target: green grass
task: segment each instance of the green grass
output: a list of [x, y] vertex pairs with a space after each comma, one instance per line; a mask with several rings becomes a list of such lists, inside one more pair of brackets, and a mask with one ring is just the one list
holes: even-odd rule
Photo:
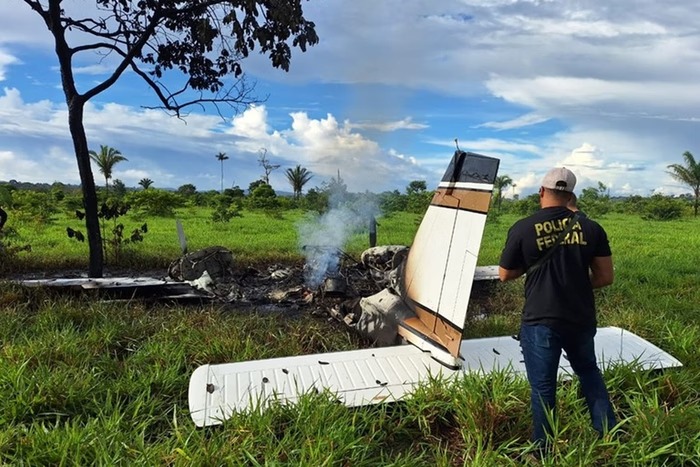
[[[338, 325], [316, 316], [243, 313], [222, 305], [182, 306], [136, 302], [104, 303], [81, 297], [69, 298], [38, 289], [24, 289], [6, 281], [0, 287], [0, 465], [322, 465], [376, 466], [519, 465], [529, 446], [529, 394], [526, 381], [498, 373], [485, 378], [470, 376], [454, 381], [430, 380], [405, 402], [357, 408], [336, 404], [322, 394], [305, 396], [296, 406], [276, 406], [263, 413], [239, 413], [222, 426], [196, 430], [187, 413], [187, 382], [194, 368], [205, 363], [217, 363], [351, 349], [364, 344]], [[631, 330], [680, 358], [685, 367], [661, 372], [637, 371], [633, 366], [608, 368], [605, 375], [620, 423], [613, 435], [599, 441], [592, 429], [575, 381], [560, 384], [556, 449], [542, 465], [700, 465], [700, 296], [698, 290], [700, 250], [700, 220], [690, 218], [664, 223], [642, 221], [630, 216], [610, 215], [601, 220], [611, 239], [616, 271], [616, 284], [597, 293], [601, 325], [615, 325]], [[193, 249], [216, 243], [230, 248], [245, 262], [301, 260], [294, 226], [304, 215], [286, 212], [281, 220], [251, 213], [228, 224], [210, 224], [207, 215], [184, 211], [180, 214]], [[65, 222], [59, 221], [47, 227], [17, 226], [21, 240], [32, 244], [33, 251], [12, 257], [11, 272], [56, 270], [66, 266], [85, 268], [86, 246], [65, 238]], [[485, 285], [485, 296], [471, 304], [472, 316], [465, 335], [472, 337], [510, 334], [517, 329], [522, 298], [522, 282]], [[123, 267], [161, 268], [179, 253], [173, 219], [151, 219], [144, 243], [135, 245]], [[417, 215], [401, 214], [379, 221], [379, 243], [409, 244], [415, 231]], [[498, 221], [488, 222], [478, 264], [495, 264], [514, 216], [503, 215]], [[366, 233], [357, 233], [345, 250], [357, 256], [366, 245]], [[476, 319], [477, 311], [489, 313], [487, 319]]]
[[[313, 216], [298, 210], [285, 211], [275, 215], [251, 211], [243, 211], [243, 217], [233, 219], [227, 223], [217, 223], [210, 221], [211, 210], [187, 208], [179, 211], [176, 218], [145, 218], [128, 214], [118, 219], [128, 232], [147, 222], [148, 228], [143, 241], [123, 246], [120, 260], [116, 262], [110, 248], [105, 264], [107, 270], [134, 267], [142, 269], [163, 268], [180, 255], [180, 248], [176, 229], [176, 219], [181, 219], [190, 251], [208, 246], [219, 245], [230, 249], [241, 262], [261, 262], [298, 261], [303, 259], [302, 247], [306, 241], [298, 236], [298, 225], [313, 222]], [[50, 224], [25, 223], [10, 225], [17, 230], [19, 238], [13, 240], [14, 244], [29, 244], [33, 250], [29, 253], [21, 252], [6, 260], [6, 264], [0, 266], [0, 272], [52, 271], [68, 268], [87, 268], [88, 245], [67, 237], [65, 227], [85, 231], [77, 220], [66, 215], [58, 215]], [[400, 213], [379, 219], [378, 244], [410, 244], [421, 216], [415, 214]], [[368, 246], [368, 231], [359, 231], [351, 234], [344, 248], [349, 253], [357, 257]], [[106, 221], [108, 235], [114, 221]]]

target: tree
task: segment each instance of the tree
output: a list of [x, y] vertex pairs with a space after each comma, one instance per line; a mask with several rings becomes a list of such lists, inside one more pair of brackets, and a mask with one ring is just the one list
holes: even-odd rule
[[144, 190], [146, 190], [151, 186], [153, 185], [154, 181], [149, 178], [142, 178], [138, 183], [139, 185], [143, 187]]
[[700, 203], [700, 165], [695, 159], [692, 153], [687, 151], [682, 154], [686, 164], [687, 165], [675, 164], [668, 165], [669, 170], [668, 172], [674, 179], [688, 186], [693, 190], [694, 198], [694, 216], [697, 217]]
[[587, 213], [587, 215], [594, 218], [602, 216], [609, 212], [612, 208], [609, 194], [609, 190], [606, 185], [599, 181], [598, 182], [598, 188], [590, 187], [583, 189], [578, 199], [577, 203], [580, 209]]
[[112, 192], [114, 196], [118, 199], [119, 199], [123, 198], [126, 194], [127, 190], [125, 184], [119, 179], [115, 179], [112, 184]]
[[427, 186], [426, 181], [422, 180], [414, 180], [409, 183], [406, 188], [406, 193], [407, 195], [423, 193], [427, 190]]
[[[228, 104], [236, 109], [256, 102], [244, 77], [241, 62], [255, 48], [268, 55], [273, 67], [289, 71], [292, 47], [297, 47], [303, 51], [319, 42], [314, 23], [305, 19], [300, 1], [250, 0], [95, 0], [99, 12], [91, 17], [85, 15], [85, 2], [72, 2], [66, 6], [62, 0], [22, 0], [43, 20], [52, 36], [68, 112], [68, 123], [80, 175], [90, 256], [89, 277], [102, 277], [103, 255], [96, 194], [83, 119], [86, 103], [116, 83], [128, 69], [153, 91], [159, 103], [156, 107], [169, 111], [179, 117], [182, 111], [193, 105], [212, 104], [221, 115], [220, 103]], [[74, 66], [78, 55], [97, 54], [103, 65], [113, 65], [111, 73], [105, 80], [82, 92], [76, 87]], [[163, 77], [167, 74], [172, 79], [166, 83]], [[69, 45], [69, 37], [76, 45]], [[224, 78], [234, 78], [225, 83]]]
[[223, 161], [229, 159], [229, 158], [225, 153], [221, 152], [220, 152], [216, 155], [217, 161], [218, 159], [221, 163], [221, 188], [220, 192], [222, 195], [224, 190], [223, 186], [224, 180], [224, 176]]
[[192, 184], [184, 184], [177, 189], [177, 192], [182, 195], [187, 197], [194, 196], [197, 192], [196, 186]]
[[248, 206], [253, 209], [274, 209], [279, 207], [279, 201], [273, 188], [268, 183], [261, 183], [255, 187], [249, 195], [248, 200]]
[[251, 194], [258, 186], [262, 185], [267, 184], [264, 180], [259, 180], [261, 179], [253, 181], [249, 184], [248, 193], [249, 194]]
[[427, 185], [425, 180], [414, 180], [409, 183], [406, 188], [406, 200], [405, 211], [416, 213], [424, 213], [430, 204], [434, 194], [434, 192], [427, 191]]
[[294, 196], [297, 200], [301, 197], [303, 188], [310, 180], [313, 176], [312, 172], [308, 171], [307, 169], [298, 165], [293, 169], [289, 168], [284, 172], [289, 182], [293, 189]]
[[507, 175], [497, 176], [494, 182], [494, 189], [496, 193], [495, 199], [498, 211], [499, 213], [501, 209], [502, 200], [503, 196], [503, 191], [509, 186], [513, 185], [513, 181], [511, 177]]
[[89, 152], [90, 157], [97, 165], [100, 172], [104, 175], [106, 184], [105, 185], [106, 190], [109, 191], [109, 179], [112, 178], [112, 172], [115, 165], [120, 162], [129, 160], [123, 156], [119, 150], [105, 145], [101, 145], [99, 154], [91, 149]]
[[336, 177], [331, 177], [331, 179], [328, 183], [324, 183], [324, 188], [328, 195], [329, 202], [328, 204], [330, 208], [338, 208], [348, 197], [347, 186], [342, 178], [339, 169]]
[[264, 168], [264, 175], [262, 179], [265, 183], [269, 185], [269, 176], [271, 172], [279, 168], [281, 166], [278, 164], [271, 164], [269, 160], [266, 157], [267, 149], [262, 147], [260, 151], [261, 155], [258, 160], [259, 164]]

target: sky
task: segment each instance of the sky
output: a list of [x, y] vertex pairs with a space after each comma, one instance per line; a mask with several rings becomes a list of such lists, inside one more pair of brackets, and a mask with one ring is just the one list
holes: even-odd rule
[[[339, 174], [351, 192], [404, 190], [411, 181], [423, 179], [430, 190], [437, 186], [458, 143], [460, 149], [500, 158], [500, 175], [509, 175], [515, 184], [504, 193], [508, 197], [535, 193], [545, 172], [553, 166], [566, 166], [578, 176], [577, 191], [604, 183], [613, 195], [683, 194], [691, 191], [668, 176], [667, 165], [682, 162], [685, 150], [700, 156], [700, 29], [695, 0], [617, 0], [613, 2], [586, 0], [312, 0], [302, 3], [306, 18], [314, 22], [321, 42], [304, 53], [295, 48], [289, 73], [273, 68], [266, 56], [254, 53], [241, 63], [261, 102], [242, 110], [193, 108], [183, 120], [149, 107], [156, 103], [154, 95], [136, 75], [128, 73], [110, 89], [92, 99], [86, 108], [85, 125], [91, 150], [106, 145], [119, 149], [128, 160], [115, 166], [112, 177], [135, 187], [142, 178], [150, 178], [158, 188], [175, 188], [191, 182], [201, 191], [220, 188], [223, 164], [224, 187], [246, 187], [265, 173], [259, 162], [261, 154], [279, 168], [270, 174], [270, 182], [277, 191], [292, 191], [283, 171], [300, 164], [314, 174], [305, 189], [320, 187]], [[36, 13], [20, 0], [0, 1], [0, 181], [80, 183], [67, 123], [67, 112], [51, 35]], [[112, 58], [88, 52], [75, 57], [77, 89], [83, 92], [106, 78], [113, 68]], [[95, 14], [93, 1], [63, 0], [65, 9], [79, 18]], [[230, 158], [222, 163], [215, 156], [221, 151]], [[82, 38], [71, 36], [71, 45], [79, 44]], [[102, 177], [93, 167], [97, 184]]]

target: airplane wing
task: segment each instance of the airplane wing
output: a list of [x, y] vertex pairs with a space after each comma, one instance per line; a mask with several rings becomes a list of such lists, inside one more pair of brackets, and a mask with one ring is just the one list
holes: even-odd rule
[[[464, 358], [460, 369], [449, 369], [416, 346], [407, 345], [321, 354], [202, 366], [196, 369], [189, 382], [189, 410], [195, 425], [201, 427], [221, 424], [235, 412], [264, 409], [273, 403], [295, 403], [303, 394], [324, 392], [347, 406], [359, 406], [399, 400], [409, 396], [418, 384], [427, 382], [431, 377], [454, 378], [470, 373], [485, 374], [502, 371], [526, 375], [518, 342], [510, 336], [461, 340], [460, 353]], [[616, 327], [599, 328], [595, 341], [599, 364], [603, 369], [618, 364], [633, 364], [637, 368], [646, 370], [683, 366], [677, 359], [635, 334]], [[561, 377], [571, 377], [572, 370], [564, 357], [559, 370]]]

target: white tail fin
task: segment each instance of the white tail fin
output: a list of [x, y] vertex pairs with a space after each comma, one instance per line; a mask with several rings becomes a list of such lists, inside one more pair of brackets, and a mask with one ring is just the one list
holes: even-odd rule
[[500, 160], [481, 155], [457, 150], [418, 229], [407, 259], [403, 279], [403, 288], [407, 304], [417, 316], [402, 321], [398, 332], [410, 342], [425, 350], [430, 350], [435, 358], [450, 366], [459, 366], [458, 356], [479, 249]]

